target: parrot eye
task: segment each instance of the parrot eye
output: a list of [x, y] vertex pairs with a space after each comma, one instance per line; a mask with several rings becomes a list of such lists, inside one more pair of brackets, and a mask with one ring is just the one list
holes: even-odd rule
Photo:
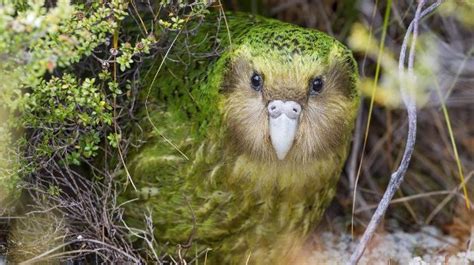
[[319, 76], [315, 78], [311, 81], [310, 88], [310, 95], [317, 95], [321, 93], [322, 92], [324, 83], [322, 77]]
[[251, 81], [251, 85], [254, 90], [257, 91], [261, 91], [263, 83], [263, 79], [260, 74], [254, 73], [253, 74], [250, 81]]

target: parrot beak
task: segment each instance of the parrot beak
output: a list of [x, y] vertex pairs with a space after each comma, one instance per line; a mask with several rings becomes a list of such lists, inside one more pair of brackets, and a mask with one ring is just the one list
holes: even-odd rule
[[283, 160], [291, 148], [298, 128], [299, 117], [301, 112], [301, 105], [293, 101], [272, 100], [268, 105], [270, 136], [272, 144], [279, 160]]

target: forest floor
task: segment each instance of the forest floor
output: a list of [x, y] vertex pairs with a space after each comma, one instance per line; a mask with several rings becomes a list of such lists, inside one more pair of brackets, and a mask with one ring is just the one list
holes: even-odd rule
[[[444, 235], [440, 229], [433, 226], [424, 226], [419, 231], [408, 233], [401, 230], [396, 230], [392, 232], [380, 233], [375, 236], [359, 263], [360, 265], [371, 264], [399, 264], [422, 265], [428, 264], [439, 265], [449, 264], [456, 265], [467, 265], [474, 264], [474, 246], [471, 244], [463, 248], [460, 248], [463, 244], [455, 237]], [[314, 249], [308, 260], [310, 264], [346, 264], [357, 245], [357, 241], [353, 241], [351, 235], [346, 233], [320, 232], [313, 237]]]

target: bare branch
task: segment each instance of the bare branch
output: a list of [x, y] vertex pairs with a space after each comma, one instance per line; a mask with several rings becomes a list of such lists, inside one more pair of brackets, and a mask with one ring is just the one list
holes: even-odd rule
[[[403, 180], [409, 164], [414, 148], [416, 136], [416, 121], [417, 117], [416, 106], [413, 93], [409, 93], [408, 88], [402, 85], [401, 89], [401, 93], [408, 115], [408, 134], [405, 149], [402, 160], [397, 170], [392, 174], [387, 188], [373, 216], [356, 249], [350, 259], [349, 264], [353, 265], [357, 264], [363, 254], [367, 245], [373, 236], [387, 209], [393, 196], [400, 186]], [[434, 10], [443, 2], [439, 0], [421, 12], [426, 0], [420, 0], [416, 12], [414, 20], [410, 24], [406, 33], [402, 46], [399, 59], [399, 77], [401, 81], [407, 78], [411, 81], [415, 79], [413, 71], [415, 52], [415, 45], [418, 32], [418, 27], [420, 19], [431, 13]], [[408, 62], [408, 77], [405, 72], [406, 51], [410, 35], [413, 30], [413, 37]], [[406, 84], [406, 81], [401, 84]]]

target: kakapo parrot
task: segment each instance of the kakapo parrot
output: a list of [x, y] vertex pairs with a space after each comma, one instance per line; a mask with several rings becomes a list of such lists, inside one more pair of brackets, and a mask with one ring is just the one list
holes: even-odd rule
[[155, 238], [158, 243], [157, 253], [175, 255], [179, 245], [180, 255], [188, 257], [188, 261], [198, 256], [209, 264], [295, 264], [298, 253], [319, 221], [335, 193], [336, 185], [347, 155], [359, 101], [357, 67], [350, 50], [334, 38], [316, 30], [303, 28], [272, 19], [240, 13], [227, 15], [226, 20], [220, 15], [200, 23], [190, 23], [170, 38], [171, 47], [160, 58], [154, 58], [156, 65], [148, 76], [142, 99], [145, 105], [137, 125], [137, 138], [145, 143], [130, 151], [125, 164], [137, 190], [129, 187], [126, 198], [135, 200], [126, 203], [125, 215], [129, 224], [144, 227], [144, 216], [150, 215]]

